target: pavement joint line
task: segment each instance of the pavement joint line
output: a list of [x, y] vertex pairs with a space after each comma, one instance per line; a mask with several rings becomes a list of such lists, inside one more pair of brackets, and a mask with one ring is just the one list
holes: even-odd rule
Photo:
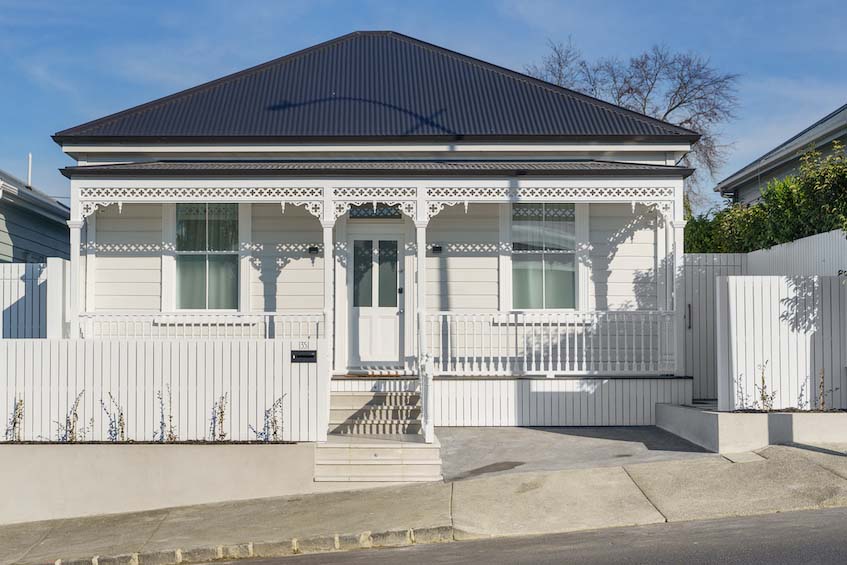
[[455, 481], [450, 481], [450, 492], [448, 513], [450, 520], [451, 533], [453, 531], [453, 538], [455, 541], [455, 526], [454, 507], [455, 485]]
[[159, 530], [164, 522], [170, 515], [172, 509], [167, 509], [162, 517], [147, 539], [143, 542], [139, 548], [139, 552], [143, 551]]
[[[827, 468], [822, 465], [817, 461], [801, 453], [800, 456], [808, 462], [821, 469], [829, 473], [839, 479], [843, 480], [847, 480], [847, 476], [841, 474], [835, 470]], [[763, 457], [767, 460], [770, 459], [766, 457], [760, 453], [758, 454]]]
[[668, 523], [669, 521], [667, 517], [657, 506], [650, 498], [640, 485], [637, 482], [625, 466], [621, 466], [621, 468], [630, 480], [636, 487], [640, 491], [642, 495], [659, 514], [663, 519], [665, 523]]
[[24, 553], [19, 556], [16, 561], [20, 562], [25, 559], [28, 554], [45, 540], [58, 526], [62, 521], [58, 521], [55, 524], [51, 525], [43, 535], [32, 545], [24, 551]]

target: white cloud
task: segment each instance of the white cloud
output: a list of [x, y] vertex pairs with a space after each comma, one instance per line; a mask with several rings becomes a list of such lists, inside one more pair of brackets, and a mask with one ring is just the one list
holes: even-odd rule
[[68, 95], [77, 96], [80, 92], [78, 86], [72, 82], [64, 78], [45, 62], [34, 59], [22, 60], [20, 66], [26, 76], [43, 87], [52, 90]]

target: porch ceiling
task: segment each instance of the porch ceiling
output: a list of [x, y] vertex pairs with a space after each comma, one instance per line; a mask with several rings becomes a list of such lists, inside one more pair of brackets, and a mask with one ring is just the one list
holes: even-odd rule
[[693, 173], [693, 169], [684, 167], [595, 160], [522, 161], [502, 160], [403, 160], [381, 161], [366, 160], [352, 161], [312, 161], [153, 161], [149, 162], [83, 166], [72, 166], [61, 169], [62, 174], [69, 178], [90, 177], [111, 178], [128, 176], [161, 177], [184, 176], [349, 176], [353, 175], [434, 176], [447, 174], [465, 176], [520, 176], [527, 175], [550, 176], [609, 176], [666, 177], [685, 178]]

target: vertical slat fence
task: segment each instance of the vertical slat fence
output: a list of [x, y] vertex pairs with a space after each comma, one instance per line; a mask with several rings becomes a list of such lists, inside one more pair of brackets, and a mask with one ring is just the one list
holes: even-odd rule
[[812, 409], [828, 408], [847, 409], [847, 294], [847, 279], [840, 277], [729, 276], [718, 277], [717, 322], [718, 401], [720, 410], [771, 407], [776, 409], [789, 408]]
[[38, 338], [46, 337], [47, 321], [47, 312], [46, 265], [42, 263], [0, 263], [0, 336], [5, 339]]
[[[256, 432], [264, 432], [265, 414], [282, 397], [282, 409], [278, 439], [284, 441], [316, 441], [322, 439], [327, 428], [328, 373], [326, 339], [298, 340], [85, 340], [0, 340], [0, 373], [5, 377], [0, 384], [0, 419], [9, 437], [16, 407], [24, 403], [18, 435], [24, 441], [60, 441], [67, 419], [77, 419], [78, 441], [109, 441], [110, 411], [116, 420], [122, 410], [126, 441], [155, 441], [172, 431], [178, 441], [212, 441], [213, 405], [225, 397], [223, 428], [228, 441], [258, 440]], [[317, 363], [291, 363], [291, 349], [317, 349]], [[72, 408], [79, 397], [77, 410]]]
[[695, 399], [717, 399], [716, 334], [714, 301], [717, 276], [745, 274], [746, 254], [684, 254], [685, 320], [685, 357], [686, 374], [693, 377], [693, 395]]

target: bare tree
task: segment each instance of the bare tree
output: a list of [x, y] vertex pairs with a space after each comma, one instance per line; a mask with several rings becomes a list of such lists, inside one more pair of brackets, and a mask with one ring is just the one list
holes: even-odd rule
[[621, 106], [699, 132], [702, 137], [682, 163], [697, 168], [699, 172], [688, 179], [689, 196], [697, 200], [698, 191], [705, 179], [703, 170], [713, 178], [724, 161], [729, 146], [719, 143], [719, 127], [733, 118], [737, 103], [737, 87], [738, 75], [720, 72], [712, 66], [708, 59], [694, 53], [675, 53], [663, 46], [656, 46], [626, 61], [615, 58], [600, 59], [592, 62], [585, 59], [569, 37], [566, 43], [549, 41], [550, 52], [537, 64], [530, 65], [525, 69], [529, 75]]

